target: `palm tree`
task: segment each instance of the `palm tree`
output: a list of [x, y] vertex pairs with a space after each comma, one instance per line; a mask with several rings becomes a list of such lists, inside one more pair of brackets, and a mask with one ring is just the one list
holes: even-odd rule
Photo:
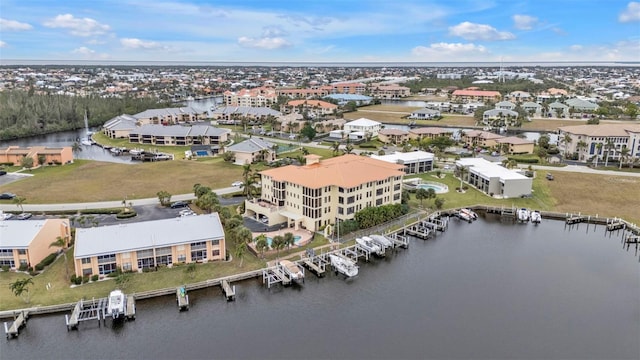
[[286, 232], [284, 236], [284, 242], [286, 245], [288, 250], [291, 246], [295, 245], [295, 238], [293, 233], [289, 232]]
[[630, 153], [630, 149], [625, 146], [626, 147], [621, 148], [620, 153], [619, 169], [621, 169], [623, 162], [626, 162], [629, 154]]
[[29, 290], [29, 286], [34, 284], [32, 278], [23, 278], [16, 281], [10, 284], [10, 288], [14, 295], [18, 297], [22, 297], [24, 301], [28, 304], [30, 301]]
[[279, 255], [279, 251], [285, 246], [285, 242], [283, 236], [279, 235], [275, 235], [272, 240], [271, 247], [277, 251], [277, 258]]
[[608, 165], [608, 161], [611, 150], [613, 150], [615, 156], [615, 144], [614, 144], [612, 139], [611, 138], [607, 138], [604, 146], [605, 146], [606, 151], [605, 166], [606, 168]]
[[237, 266], [241, 267], [243, 266], [244, 254], [245, 256], [247, 250], [247, 246], [246, 242], [241, 242], [240, 244], [236, 245], [234, 253], [235, 258], [240, 260], [239, 265]]
[[580, 155], [579, 154], [579, 159], [582, 159], [582, 154], [583, 150], [587, 148], [587, 146], [588, 146], [586, 142], [582, 140], [580, 140], [576, 145], [577, 150]]
[[598, 161], [603, 145], [602, 143], [597, 143], [596, 146], [595, 145], [597, 152], [596, 150], [595, 161], [595, 167], [597, 167]]
[[340, 152], [340, 143], [336, 141], [334, 141], [332, 145], [333, 156]]
[[564, 137], [559, 139], [564, 143], [564, 154], [565, 160], [568, 156], [569, 145], [572, 143], [572, 138], [569, 133], [565, 133]]
[[260, 234], [255, 240], [255, 245], [258, 251], [260, 251], [261, 257], [262, 258], [264, 258], [264, 252], [268, 247], [268, 243], [267, 238], [265, 234]]
[[80, 144], [81, 143], [75, 142], [72, 145], [72, 152], [77, 152], [82, 151], [82, 148]]
[[64, 260], [64, 266], [66, 275], [65, 279], [69, 279], [68, 269], [67, 258], [66, 253], [64, 249], [66, 248], [68, 244], [66, 239], [62, 237], [58, 236], [55, 241], [50, 244], [49, 248], [53, 247], [57, 247], [61, 249], [63, 254]]
[[457, 166], [456, 169], [456, 171], [460, 178], [460, 190], [462, 191], [463, 186], [463, 182], [464, 176], [468, 171], [468, 169], [464, 166]]
[[26, 201], [26, 198], [22, 196], [17, 196], [13, 198], [13, 203], [22, 211], [20, 212], [24, 212], [23, 205]]

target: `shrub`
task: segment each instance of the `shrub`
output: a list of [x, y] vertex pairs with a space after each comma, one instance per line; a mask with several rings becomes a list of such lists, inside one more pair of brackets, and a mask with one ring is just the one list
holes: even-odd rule
[[76, 279], [76, 275], [74, 274], [72, 274], [70, 278], [70, 282], [73, 284], [75, 283]]
[[22, 264], [20, 265], [18, 270], [21, 271], [27, 271], [28, 267], [28, 265], [26, 264]]
[[83, 284], [82, 283], [83, 278], [79, 276], [77, 278], [76, 276], [74, 283], [77, 285]]
[[42, 271], [44, 269], [44, 265], [41, 263], [40, 263], [36, 265], [35, 268], [36, 271]]
[[90, 279], [90, 276], [88, 275], [86, 275], [82, 277], [82, 283], [88, 283]]
[[36, 271], [29, 271], [29, 275], [33, 277], [34, 276], [38, 275], [39, 273]]
[[126, 219], [131, 218], [137, 216], [137, 214], [135, 211], [129, 210], [131, 211], [122, 211], [116, 214], [116, 218], [119, 219]]
[[4, 265], [0, 268], [2, 268], [2, 271], [7, 272], [10, 270], [10, 266], [6, 265]]
[[29, 272], [33, 272], [34, 271], [33, 267], [29, 266], [27, 270]]
[[44, 267], [45, 267], [51, 264], [56, 259], [58, 254], [57, 253], [52, 253], [46, 257], [39, 263], [36, 265], [35, 270], [40, 271], [44, 269]]
[[98, 281], [99, 279], [99, 275], [97, 274], [95, 274], [91, 276], [91, 281], [94, 282]]

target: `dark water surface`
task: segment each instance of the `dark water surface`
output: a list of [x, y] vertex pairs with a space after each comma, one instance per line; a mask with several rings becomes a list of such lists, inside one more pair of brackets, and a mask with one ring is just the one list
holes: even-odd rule
[[100, 327], [94, 322], [82, 324], [79, 331], [66, 332], [63, 314], [32, 318], [17, 340], [0, 340], [0, 359], [138, 358], [159, 359], [232, 358], [333, 358], [394, 359], [399, 358], [514, 359], [640, 359], [640, 263], [634, 249], [624, 250], [620, 234], [606, 235], [603, 227], [581, 225], [568, 231], [562, 222], [546, 221], [540, 225], [503, 223], [493, 217], [470, 224], [452, 221], [447, 232], [429, 241], [413, 240], [409, 249], [361, 265], [359, 277], [347, 280], [331, 273], [321, 280], [309, 273], [303, 286], [263, 288], [258, 279], [236, 284], [238, 297], [235, 302], [226, 302], [218, 288], [191, 292], [191, 311], [179, 313], [173, 296], [137, 302], [137, 321]]

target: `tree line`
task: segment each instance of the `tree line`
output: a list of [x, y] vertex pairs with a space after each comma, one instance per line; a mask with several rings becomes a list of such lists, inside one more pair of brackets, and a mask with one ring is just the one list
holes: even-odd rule
[[171, 103], [161, 102], [152, 97], [140, 98], [125, 97], [119, 98], [106, 98], [94, 95], [84, 97], [52, 94], [39, 94], [17, 90], [0, 92], [0, 140], [5, 140], [84, 128], [84, 115], [86, 110], [89, 126], [98, 126], [117, 115], [138, 113], [147, 109], [168, 107]]

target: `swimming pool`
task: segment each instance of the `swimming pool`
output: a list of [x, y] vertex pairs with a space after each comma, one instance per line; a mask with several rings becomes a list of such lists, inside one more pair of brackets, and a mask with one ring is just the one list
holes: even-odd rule
[[[294, 238], [294, 244], [297, 245], [298, 245], [301, 240], [302, 237], [298, 235], [295, 235]], [[274, 240], [270, 237], [267, 237], [267, 243], [270, 248], [272, 247], [272, 240]]]
[[437, 194], [446, 193], [449, 191], [449, 190], [447, 185], [439, 183], [434, 183], [428, 182], [430, 183], [425, 183], [419, 184], [415, 187], [419, 188], [426, 189], [424, 190], [433, 189]]
[[209, 152], [205, 150], [200, 150], [195, 152], [197, 156], [209, 156]]

